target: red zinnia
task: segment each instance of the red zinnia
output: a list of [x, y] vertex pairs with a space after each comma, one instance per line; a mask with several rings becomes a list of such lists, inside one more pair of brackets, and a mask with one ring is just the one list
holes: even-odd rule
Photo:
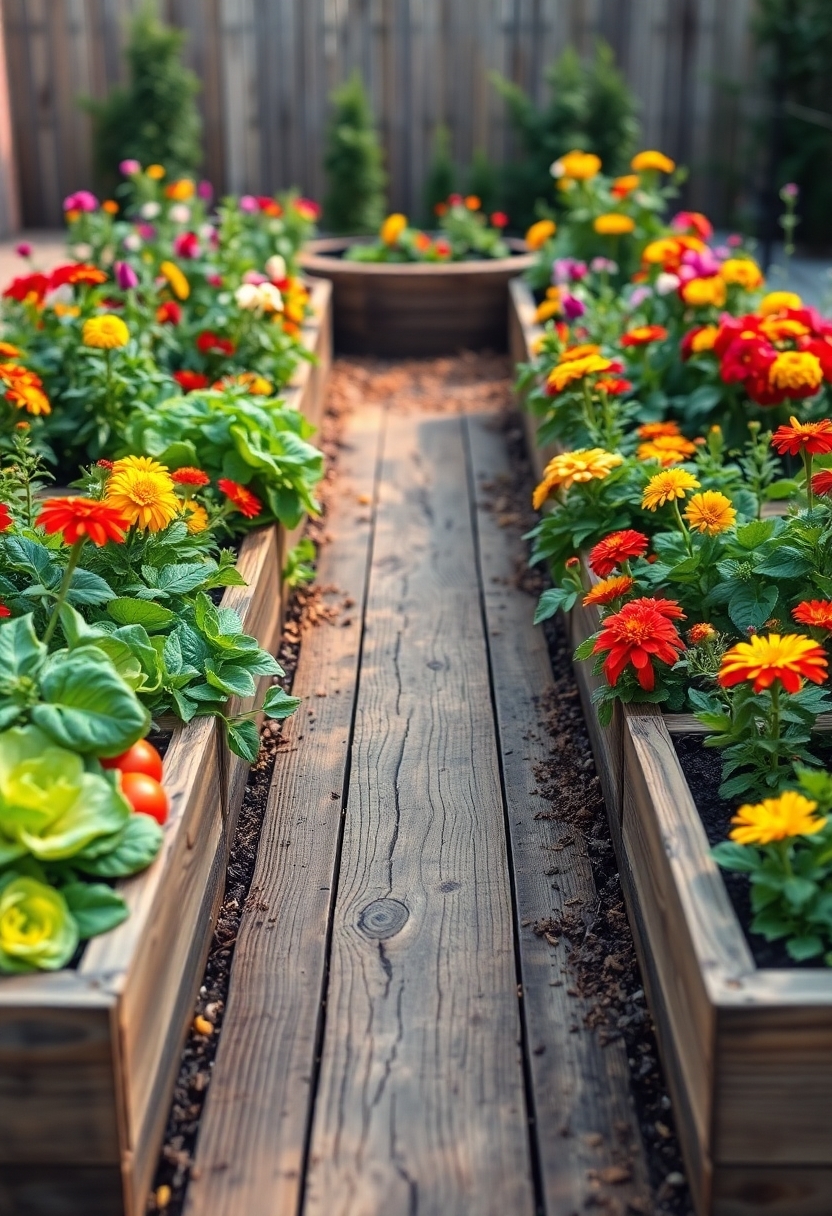
[[230, 356], [235, 353], [236, 347], [233, 341], [219, 335], [212, 331], [203, 331], [196, 337], [196, 346], [201, 353], [208, 354], [219, 354]]
[[119, 543], [124, 541], [129, 524], [115, 508], [105, 502], [82, 497], [67, 497], [47, 500], [35, 522], [49, 534], [61, 532], [65, 543], [71, 545], [88, 538], [97, 546], [102, 546], [109, 541]]
[[13, 520], [6, 504], [0, 502], [0, 532], [7, 530], [12, 525]]
[[507, 226], [509, 222], [509, 218], [507, 214], [501, 211], [495, 211], [490, 217], [492, 226], [496, 228], [501, 229]]
[[677, 601], [658, 597], [642, 597], [631, 602], [635, 604], [649, 607], [658, 612], [669, 620], [681, 620], [685, 619], [685, 615]]
[[625, 560], [641, 556], [645, 553], [649, 543], [646, 535], [631, 529], [612, 533], [595, 545], [589, 553], [589, 564], [594, 573], [602, 578], [606, 578]]
[[262, 504], [258, 498], [244, 486], [229, 479], [220, 479], [217, 483], [218, 487], [246, 518], [254, 518], [262, 511]]
[[626, 379], [617, 377], [600, 377], [596, 382], [595, 386], [597, 390], [602, 390], [611, 396], [621, 395], [630, 391], [633, 387], [632, 382]]
[[185, 393], [193, 391], [207, 388], [210, 382], [208, 377], [201, 373], [187, 369], [172, 372], [173, 379], [178, 383]]
[[34, 273], [29, 275], [14, 278], [12, 282], [3, 292], [3, 297], [14, 299], [20, 302], [26, 302], [40, 304], [43, 300], [50, 286], [50, 279], [42, 273]]
[[175, 301], [166, 301], [159, 305], [156, 311], [156, 319], [158, 323], [177, 325], [181, 322], [182, 312], [180, 304]]
[[54, 289], [65, 284], [77, 284], [98, 285], [107, 281], [108, 276], [105, 272], [94, 266], [83, 263], [71, 263], [56, 268], [50, 275], [50, 289]]
[[171, 477], [174, 482], [178, 484], [200, 487], [208, 484], [210, 480], [209, 476], [203, 471], [197, 468], [189, 466], [185, 466], [171, 473]]
[[667, 327], [654, 324], [636, 327], [622, 335], [621, 342], [622, 347], [640, 346], [656, 341], [664, 340], [668, 335]]
[[827, 600], [813, 600], [811, 601], [804, 601], [795, 606], [792, 610], [793, 619], [798, 623], [832, 632], [832, 602]]
[[812, 477], [811, 483], [813, 494], [819, 496], [828, 496], [832, 495], [832, 470], [821, 470]]
[[4, 604], [0, 602], [0, 618], [6, 618], [11, 617], [12, 614], [10, 609]]
[[655, 684], [655, 674], [652, 664], [653, 658], [670, 666], [675, 663], [679, 653], [686, 648], [676, 628], [663, 612], [658, 610], [652, 600], [643, 598], [624, 605], [620, 611], [607, 617], [593, 648], [593, 654], [606, 654], [603, 669], [609, 685], [614, 686], [628, 664], [632, 665], [640, 686], [646, 691], [652, 691]]
[[771, 441], [773, 447], [782, 455], [786, 453], [796, 457], [802, 450], [812, 455], [832, 453], [832, 420], [824, 419], [817, 422], [801, 422], [792, 415], [789, 425], [780, 426], [774, 434]]

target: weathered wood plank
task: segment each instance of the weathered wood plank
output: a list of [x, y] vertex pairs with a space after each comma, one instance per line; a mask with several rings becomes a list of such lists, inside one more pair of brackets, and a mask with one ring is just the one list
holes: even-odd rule
[[383, 461], [339, 887], [334, 919], [325, 1037], [311, 1146], [305, 1211], [311, 1216], [416, 1212], [429, 1216], [529, 1216], [534, 1210], [523, 1083], [512, 914], [499, 775], [459, 418], [397, 417], [389, 421]]
[[326, 941], [334, 888], [344, 786], [361, 637], [361, 612], [371, 536], [370, 512], [357, 501], [373, 494], [380, 421], [378, 410], [368, 409], [350, 420], [341, 457], [338, 485], [327, 526], [333, 541], [321, 551], [318, 573], [321, 586], [334, 585], [358, 606], [334, 627], [322, 625], [305, 633], [293, 690], [307, 699], [305, 707], [285, 725], [248, 904], [238, 936], [225, 1023], [197, 1149], [197, 1167], [188, 1197], [187, 1216], [294, 1216], [298, 1209], [304, 1146], [309, 1121], [310, 1083], [314, 1071], [321, 997], [326, 968]]
[[[595, 1033], [583, 1024], [593, 1002], [568, 994], [562, 977], [570, 947], [564, 938], [556, 948], [534, 932], [534, 924], [558, 913], [570, 914], [577, 905], [592, 910], [598, 897], [586, 851], [571, 825], [535, 818], [541, 804], [533, 787], [535, 766], [551, 758], [551, 743], [541, 729], [542, 701], [553, 686], [545, 635], [533, 625], [534, 601], [515, 587], [516, 557], [523, 551], [522, 526], [502, 526], [482, 498], [485, 484], [512, 477], [505, 444], [493, 417], [482, 415], [467, 419], [489, 654], [499, 732], [518, 921], [525, 1021], [534, 1098], [535, 1127], [548, 1216], [571, 1216], [598, 1193], [587, 1172], [619, 1164], [625, 1141], [632, 1180], [614, 1190], [622, 1202], [649, 1195], [639, 1129], [630, 1093], [626, 1049], [622, 1040], [603, 1047]], [[546, 873], [553, 849], [558, 849], [557, 893]]]

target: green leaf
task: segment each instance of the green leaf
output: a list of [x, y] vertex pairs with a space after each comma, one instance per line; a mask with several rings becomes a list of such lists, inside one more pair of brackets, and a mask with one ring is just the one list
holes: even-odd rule
[[294, 713], [302, 703], [302, 699], [288, 694], [279, 685], [273, 685], [268, 690], [264, 699], [262, 708], [267, 717], [279, 720], [286, 719]]
[[83, 569], [76, 569], [72, 577], [67, 597], [67, 601], [72, 604], [93, 605], [104, 603], [114, 598], [115, 593], [106, 581], [97, 574]]
[[42, 703], [32, 706], [31, 717], [55, 742], [70, 749], [99, 756], [117, 756], [148, 732], [150, 715], [100, 650], [94, 646], [84, 646], [69, 652], [57, 652], [48, 658], [41, 674]]
[[780, 479], [770, 484], [764, 489], [763, 494], [764, 499], [768, 501], [789, 499], [799, 490], [799, 483], [793, 479]]
[[244, 719], [234, 722], [229, 721], [226, 726], [226, 735], [229, 748], [232, 752], [251, 763], [255, 762], [259, 753], [260, 739], [259, 731], [255, 723], [251, 720]]
[[771, 556], [756, 564], [754, 568], [756, 574], [760, 574], [773, 578], [786, 578], [790, 579], [802, 577], [812, 569], [812, 561], [797, 550], [789, 546], [778, 546], [774, 551]]
[[576, 649], [573, 657], [577, 661], [586, 661], [593, 657], [595, 644], [599, 634], [594, 634], [583, 641]]
[[18, 679], [22, 677], [34, 678], [41, 666], [47, 654], [47, 648], [40, 642], [35, 633], [31, 614], [6, 621], [0, 628], [0, 688], [8, 688]]
[[145, 814], [133, 813], [129, 818], [121, 831], [112, 837], [112, 847], [104, 853], [98, 851], [96, 857], [86, 857], [82, 854], [74, 859], [75, 866], [87, 873], [104, 878], [116, 878], [130, 875], [146, 868], [157, 855], [163, 840], [163, 830], [156, 820]]
[[733, 590], [728, 605], [728, 613], [738, 630], [744, 632], [750, 627], [761, 628], [770, 617], [779, 597], [778, 588], [755, 581], [740, 584]]
[[736, 529], [736, 539], [743, 548], [753, 550], [769, 539], [774, 534], [775, 524], [774, 520], [754, 520]]
[[711, 854], [720, 866], [733, 871], [751, 873], [756, 869], [758, 864], [756, 850], [733, 842], [726, 841], [718, 844], [711, 850]]
[[158, 573], [157, 587], [171, 595], [185, 595], [203, 584], [210, 573], [202, 563], [179, 563], [163, 567]]
[[60, 890], [78, 926], [79, 937], [83, 940], [109, 931], [127, 919], [129, 912], [123, 897], [108, 885], [82, 882], [76, 882], [64, 886]]
[[106, 610], [109, 616], [120, 625], [142, 625], [150, 634], [165, 629], [177, 620], [177, 615], [170, 610], [151, 601], [127, 597], [119, 597], [108, 601]]
[[791, 938], [786, 942], [786, 949], [789, 955], [797, 961], [804, 961], [816, 957], [824, 952], [824, 945], [822, 939], [816, 935], [809, 934]]
[[790, 877], [784, 884], [784, 893], [789, 902], [795, 909], [799, 910], [817, 894], [818, 890], [817, 884], [805, 878], [797, 877]]
[[223, 663], [219, 669], [215, 668], [213, 663], [209, 662], [205, 666], [205, 678], [210, 685], [229, 695], [235, 695], [243, 697], [252, 696], [256, 690], [256, 682], [247, 669], [230, 663]]

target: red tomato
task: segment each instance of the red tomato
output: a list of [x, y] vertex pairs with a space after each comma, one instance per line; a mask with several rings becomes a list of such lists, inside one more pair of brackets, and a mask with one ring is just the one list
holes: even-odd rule
[[147, 740], [139, 740], [126, 751], [118, 756], [100, 760], [103, 768], [110, 769], [116, 768], [125, 773], [144, 773], [158, 781], [162, 780], [163, 766], [160, 754]]
[[135, 812], [150, 815], [163, 825], [167, 818], [169, 805], [167, 795], [161, 784], [154, 778], [144, 773], [136, 772], [123, 772], [121, 782], [122, 791]]

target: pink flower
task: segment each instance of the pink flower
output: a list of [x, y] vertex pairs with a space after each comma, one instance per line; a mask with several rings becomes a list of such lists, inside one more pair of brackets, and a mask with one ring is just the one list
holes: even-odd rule
[[199, 197], [205, 201], [210, 201], [213, 196], [213, 188], [210, 182], [206, 180], [201, 180], [197, 186], [197, 193]]
[[141, 172], [141, 165], [139, 161], [133, 158], [128, 158], [121, 161], [119, 165], [120, 172], [125, 176], [131, 176]]
[[185, 232], [176, 236], [173, 242], [174, 253], [178, 256], [188, 259], [192, 259], [197, 257], [200, 251], [199, 240], [196, 234], [192, 232]]
[[81, 190], [67, 196], [64, 200], [63, 207], [64, 211], [69, 211], [73, 210], [85, 212], [91, 212], [97, 210], [98, 206], [98, 200], [92, 193], [86, 190]]
[[243, 282], [258, 285], [269, 281], [268, 276], [256, 270], [248, 270], [243, 275]]
[[21, 258], [29, 258], [32, 254], [32, 246], [26, 242], [22, 242], [15, 246], [15, 251]]
[[116, 281], [120, 289], [125, 291], [136, 287], [139, 282], [139, 278], [132, 266], [126, 262], [121, 261], [116, 263], [114, 268]]
[[138, 225], [137, 226], [137, 231], [144, 240], [151, 240], [154, 238], [156, 231], [154, 225], [143, 223]]
[[584, 315], [586, 308], [582, 301], [573, 295], [564, 292], [561, 297], [560, 304], [567, 319], [572, 320]]
[[238, 204], [241, 211], [248, 213], [256, 213], [259, 209], [257, 201], [255, 197], [250, 195], [242, 195]]

